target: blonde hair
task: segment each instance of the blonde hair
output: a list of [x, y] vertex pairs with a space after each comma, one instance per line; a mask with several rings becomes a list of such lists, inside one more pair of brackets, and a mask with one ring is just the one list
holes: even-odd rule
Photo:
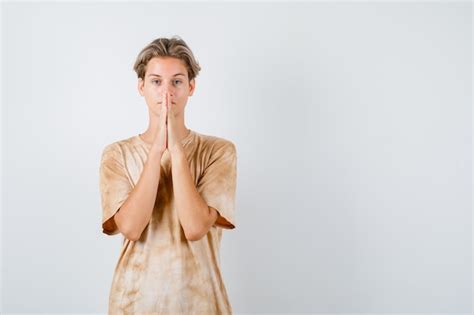
[[154, 40], [145, 47], [141, 51], [138, 55], [133, 67], [133, 68], [136, 73], [138, 78], [144, 79], [148, 62], [155, 57], [173, 57], [182, 60], [185, 64], [187, 69], [189, 81], [190, 81], [196, 77], [201, 69], [191, 50], [182, 38], [176, 35], [170, 38], [158, 38]]

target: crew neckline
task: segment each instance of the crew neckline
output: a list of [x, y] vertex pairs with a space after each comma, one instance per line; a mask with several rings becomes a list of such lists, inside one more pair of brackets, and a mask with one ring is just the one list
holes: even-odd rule
[[[181, 140], [181, 144], [184, 146], [185, 145], [190, 141], [192, 136], [194, 133], [194, 131], [192, 129], [188, 128], [189, 130], [187, 135]], [[140, 133], [135, 136], [135, 137], [138, 141], [139, 142], [148, 148], [151, 148], [152, 144], [150, 143], [145, 142], [141, 137], [141, 135]]]

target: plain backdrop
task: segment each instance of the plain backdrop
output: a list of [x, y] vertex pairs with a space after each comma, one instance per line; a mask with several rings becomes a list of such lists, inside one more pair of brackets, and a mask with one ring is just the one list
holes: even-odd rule
[[106, 313], [110, 285], [123, 237], [102, 234], [98, 178], [100, 156], [106, 144], [144, 132], [148, 123], [147, 107], [136, 88], [137, 79], [132, 67], [138, 52], [155, 38], [178, 35], [188, 43], [203, 69], [197, 78], [196, 90], [186, 106], [186, 126], [196, 131], [229, 139], [237, 145], [238, 171], [235, 230], [224, 230], [221, 247], [222, 271], [234, 313], [318, 312], [333, 313], [470, 313], [472, 297], [472, 147], [472, 4], [468, 2], [404, 2], [196, 3], [2, 3], [2, 282], [2, 312]]

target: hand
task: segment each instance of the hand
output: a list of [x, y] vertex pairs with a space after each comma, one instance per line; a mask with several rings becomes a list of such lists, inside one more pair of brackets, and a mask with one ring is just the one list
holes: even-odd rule
[[162, 103], [160, 111], [159, 121], [159, 125], [157, 131], [157, 133], [154, 138], [153, 142], [153, 146], [162, 154], [166, 149], [168, 145], [167, 140], [168, 142], [167, 127], [167, 121], [168, 111], [167, 100], [164, 96], [162, 102]]
[[182, 147], [181, 142], [175, 137], [177, 137], [176, 132], [178, 122], [177, 121], [175, 117], [176, 113], [176, 111], [175, 107], [169, 99], [169, 95], [170, 94], [166, 93], [167, 104], [167, 133], [168, 137], [167, 148], [170, 154], [171, 154], [183, 148]]

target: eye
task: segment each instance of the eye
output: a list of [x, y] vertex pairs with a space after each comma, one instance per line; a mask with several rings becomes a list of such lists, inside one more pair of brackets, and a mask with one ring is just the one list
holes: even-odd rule
[[181, 83], [181, 81], [179, 80], [175, 80], [175, 82], [177, 82]]
[[157, 84], [154, 82], [159, 82], [161, 80], [154, 80], [151, 82]]

